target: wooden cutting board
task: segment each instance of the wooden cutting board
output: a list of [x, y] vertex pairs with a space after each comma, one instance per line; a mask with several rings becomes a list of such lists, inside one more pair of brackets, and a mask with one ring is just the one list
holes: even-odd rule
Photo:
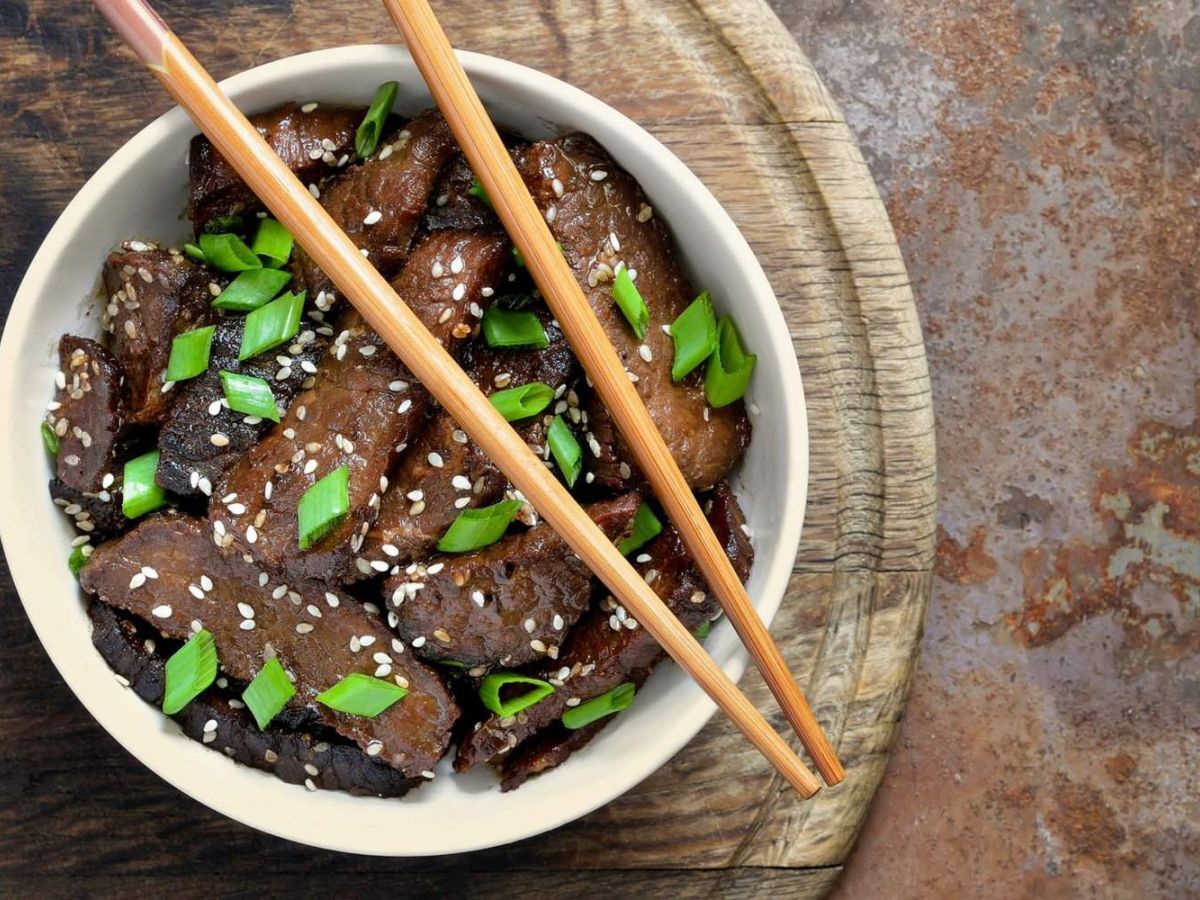
[[[804, 54], [761, 0], [662, 0], [631, 2], [438, 0], [435, 5], [454, 44], [537, 67], [587, 90], [641, 123], [683, 159], [723, 203], [757, 252], [783, 307], [803, 374], [811, 439], [811, 470], [805, 530], [790, 590], [772, 629], [847, 766], [847, 782], [801, 804], [720, 716], [672, 762], [629, 794], [574, 824], [522, 844], [456, 860], [367, 861], [312, 851], [256, 835], [182, 800], [106, 739], [66, 753], [77, 758], [79, 779], [57, 785], [66, 793], [96, 784], [96, 770], [114, 766], [118, 783], [133, 779], [138, 799], [134, 807], [102, 798], [63, 807], [36, 786], [46, 761], [11, 737], [0, 738], [6, 765], [33, 784], [19, 795], [24, 808], [0, 814], [0, 832], [12, 852], [59, 861], [38, 871], [83, 874], [103, 858], [111, 875], [167, 873], [196, 879], [192, 887], [234, 887], [269, 873], [279, 890], [312, 888], [314, 870], [340, 873], [328, 888], [371, 889], [417, 875], [433, 894], [485, 889], [494, 896], [597, 889], [657, 896], [728, 895], [823, 896], [837, 879], [882, 776], [908, 693], [931, 582], [936, 498], [933, 417], [924, 349], [909, 282], [887, 215], [853, 137]], [[32, 172], [31, 187], [3, 186], [7, 213], [35, 200], [59, 209], [95, 165], [168, 104], [86, 5], [33, 1], [22, 36], [0, 42], [0, 56], [12, 62], [12, 101], [65, 125], [70, 149], [59, 157], [14, 148]], [[222, 77], [266, 60], [331, 45], [398, 41], [380, 6], [361, 0], [256, 4], [231, 1], [164, 5], [168, 20], [214, 73]], [[752, 671], [742, 685], [782, 732], [787, 729], [759, 678]], [[45, 93], [38, 72], [63, 84], [92, 84], [92, 91]], [[74, 704], [69, 730], [87, 732], [86, 714]], [[187, 840], [162, 841], [164, 819], [176, 835], [186, 829]], [[26, 259], [41, 235], [31, 234]], [[38, 655], [32, 642], [20, 654]]]

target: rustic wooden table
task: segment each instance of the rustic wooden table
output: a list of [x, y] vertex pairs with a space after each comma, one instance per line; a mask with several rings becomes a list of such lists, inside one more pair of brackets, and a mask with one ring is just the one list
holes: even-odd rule
[[[788, 597], [773, 629], [848, 767], [846, 784], [798, 804], [724, 721], [716, 720], [679, 756], [629, 795], [551, 835], [466, 858], [378, 861], [288, 845], [222, 819], [159, 782], [101, 731], [60, 683], [22, 614], [9, 580], [0, 579], [4, 665], [0, 670], [0, 884], [20, 893], [126, 893], [132, 888], [236, 895], [323, 890], [510, 896], [605, 890], [649, 896], [823, 896], [837, 880], [888, 760], [906, 699], [932, 578], [935, 499], [932, 409], [922, 341], [904, 265], [871, 178], [838, 110], [788, 32], [760, 0], [677, 0], [652, 4], [512, 1], [488, 6], [444, 0], [436, 6], [457, 45], [514, 59], [576, 83], [638, 120], [679, 154], [717, 194], [755, 247], [785, 310], [805, 381], [813, 457], [805, 533]], [[0, 205], [9, 224], [0, 237], [0, 296], [7, 305], [38, 242], [77, 187], [114, 149], [169, 104], [85, 3], [8, 4], [0, 15], [0, 51], [7, 65], [1, 114], [13, 164], [0, 171]], [[173, 26], [218, 77], [267, 60], [322, 46], [396, 40], [381, 8], [358, 0], [261, 4], [211, 1], [161, 6]], [[757, 676], [742, 684], [782, 730], [784, 725]]]

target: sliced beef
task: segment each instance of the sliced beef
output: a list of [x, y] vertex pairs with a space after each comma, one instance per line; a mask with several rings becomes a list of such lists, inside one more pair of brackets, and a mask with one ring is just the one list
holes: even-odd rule
[[[514, 718], [488, 717], [460, 745], [454, 767], [463, 772], [517, 746], [542, 729], [558, 722], [572, 700], [586, 701], [630, 680], [638, 685], [666, 654], [654, 639], [612, 597], [606, 597], [572, 630], [556, 664], [544, 663], [535, 674], [557, 685], [556, 692]], [[719, 611], [674, 528], [669, 526], [638, 554], [638, 570], [688, 629], [694, 629]], [[722, 483], [713, 491], [708, 519], [742, 580], [748, 575], [754, 552], [741, 526], [744, 520], [731, 491]]]
[[573, 753], [584, 746], [612, 720], [611, 716], [596, 721], [580, 729], [570, 730], [558, 723], [552, 724], [535, 735], [503, 759], [500, 768], [502, 793], [514, 790], [531, 777], [561, 764]]
[[[294, 103], [287, 103], [277, 109], [249, 117], [268, 144], [304, 184], [315, 184], [347, 163], [354, 152], [355, 132], [365, 113], [363, 108], [329, 106], [299, 107]], [[190, 217], [198, 234], [204, 231], [209, 222], [219, 216], [248, 215], [261, 209], [261, 203], [224, 158], [202, 134], [192, 138], [189, 154]]]
[[[750, 427], [741, 401], [720, 409], [708, 409], [699, 369], [677, 384], [670, 377], [674, 346], [661, 327], [670, 324], [696, 296], [675, 260], [671, 240], [639, 186], [593, 139], [576, 133], [554, 140], [533, 144], [519, 157], [520, 170], [535, 200], [545, 215], [590, 303], [628, 371], [636, 378], [636, 388], [691, 487], [707, 489], [726, 475], [749, 441]], [[608, 415], [597, 398], [589, 406], [589, 423], [601, 455], [588, 463], [597, 484], [615, 490], [628, 483], [620, 464], [630, 458], [608, 424]], [[651, 318], [643, 349], [611, 296], [611, 281], [620, 264], [636, 274], [636, 284], [649, 309]]]
[[[319, 365], [315, 385], [298, 396], [282, 422], [234, 464], [220, 487], [218, 496], [238, 495], [234, 504], [213, 505], [209, 516], [226, 529], [226, 538], [286, 578], [340, 579], [353, 570], [353, 559], [378, 511], [399, 454], [413, 441], [425, 421], [430, 396], [356, 312], [346, 313], [334, 342]], [[475, 332], [483, 289], [499, 279], [509, 244], [503, 235], [463, 232], [437, 232], [419, 245], [393, 286], [442, 343], [453, 346]], [[350, 514], [316, 546], [304, 551], [299, 550], [296, 511], [300, 498], [311, 485], [344, 464], [350, 467]], [[446, 274], [434, 277], [435, 267]]]
[[112, 474], [125, 420], [122, 384], [124, 372], [111, 353], [95, 341], [65, 334], [59, 341], [59, 362], [58, 389], [46, 420], [60, 441], [56, 469], [58, 479], [65, 487], [81, 493], [96, 493], [107, 487], [106, 476]]
[[[434, 660], [453, 660], [469, 666], [518, 666], [543, 657], [557, 658], [560, 642], [587, 607], [592, 591], [592, 573], [547, 523], [540, 523], [526, 532], [512, 535], [477, 552], [439, 557], [412, 573], [395, 576], [384, 585], [396, 615], [396, 631], [421, 655]], [[609, 538], [615, 540], [627, 533], [642, 498], [634, 493], [586, 507], [588, 512]]]
[[[392, 645], [389, 631], [378, 618], [351, 599], [337, 596], [322, 582], [276, 582], [240, 554], [221, 551], [219, 528], [210, 529], [203, 520], [174, 515], [154, 516], [124, 536], [99, 546], [79, 575], [84, 590], [155, 625], [165, 637], [187, 640], [198, 624], [213, 634], [222, 670], [235, 679], [249, 682], [273, 652], [293, 677], [297, 693], [289, 705], [312, 708], [327, 726], [409, 777], [416, 777], [433, 766], [446, 750], [459, 710], [442, 679], [434, 670]], [[317, 695], [353, 672], [396, 680], [410, 693], [374, 719], [338, 713], [316, 702]]]
[[103, 278], [108, 298], [105, 326], [111, 334], [111, 348], [125, 375], [129, 407], [128, 420], [138, 424], [158, 423], [165, 415], [174, 397], [164, 379], [174, 337], [183, 332], [209, 324], [216, 319], [210, 302], [221, 287], [221, 279], [205, 267], [195, 264], [174, 249], [168, 250], [130, 240], [109, 256], [104, 267]]
[[464, 156], [458, 154], [444, 169], [434, 191], [433, 198], [422, 224], [425, 229], [431, 231], [447, 229], [468, 229], [482, 227], [497, 227], [500, 221], [489, 203], [472, 192], [474, 175]]
[[317, 362], [328, 343], [326, 336], [311, 329], [302, 330], [293, 344], [243, 362], [238, 360], [245, 318], [231, 315], [219, 320], [213, 340], [208, 371], [175, 387], [177, 395], [157, 438], [161, 456], [156, 480], [161, 486], [180, 495], [209, 495], [224, 475], [275, 423], [229, 410], [218, 373], [225, 371], [263, 378], [270, 383], [278, 406], [285, 411], [302, 387], [312, 387]]
[[[275, 774], [286, 782], [328, 789], [343, 790], [355, 795], [401, 796], [418, 782], [361, 750], [357, 745], [318, 725], [316, 731], [296, 730], [282, 714], [263, 732], [238, 696], [245, 685], [230, 685], [224, 677], [216, 684], [173, 717], [188, 737], [222, 751], [236, 762]], [[165, 680], [164, 669], [168, 650], [173, 650], [177, 642], [161, 640], [150, 627], [98, 600], [89, 605], [93, 644], [112, 669], [143, 699], [156, 706], [161, 706]]]
[[116, 475], [109, 487], [93, 492], [79, 491], [57, 478], [51, 479], [49, 488], [52, 499], [73, 521], [76, 529], [98, 543], [126, 530], [130, 523], [123, 514], [120, 494], [121, 475]]

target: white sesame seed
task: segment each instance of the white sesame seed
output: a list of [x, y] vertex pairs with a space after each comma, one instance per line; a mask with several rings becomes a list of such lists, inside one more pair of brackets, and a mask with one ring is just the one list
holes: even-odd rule
[[640, 357], [647, 362], [651, 362], [653, 357], [651, 349], [648, 345], [643, 343], [644, 344], [639, 345], [638, 352]]
[[590, 176], [593, 181], [597, 182], [601, 182], [607, 177], [608, 173], [606, 170], [599, 169], [593, 171]]
[[188, 587], [189, 593], [194, 597], [199, 600], [205, 599], [205, 594], [199, 587], [191, 583]]
[[461, 256], [455, 256], [450, 265], [450, 270], [452, 274], [458, 274], [462, 272], [464, 268], [464, 262]]
[[360, 639], [360, 643], [362, 647], [366, 647], [370, 646], [375, 643], [375, 637], [372, 635], [363, 635]]
[[170, 605], [158, 605], [151, 610], [151, 614], [155, 617], [160, 618], [169, 618], [172, 614], [173, 611]]
[[158, 579], [159, 576], [157, 571], [153, 568], [149, 566], [143, 566], [141, 569], [141, 573], [149, 579]]
[[530, 647], [536, 652], [546, 652], [546, 645], [540, 640], [534, 639], [530, 641]]
[[318, 186], [314, 183], [310, 183], [308, 186], [309, 193], [316, 199], [320, 199], [321, 194]]
[[436, 452], [431, 452], [427, 457], [429, 465], [435, 468], [442, 468], [444, 464], [443, 460], [440, 454]]
[[210, 441], [214, 446], [221, 447], [228, 446], [230, 442], [228, 437], [222, 433], [218, 432], [210, 435]]
[[462, 509], [466, 507], [471, 502], [471, 498], [469, 497], [460, 497], [454, 501], [454, 507], [457, 509]]
[[295, 627], [296, 632], [300, 634], [307, 634], [313, 631], [314, 627], [311, 623], [305, 622], [300, 622]]
[[301, 107], [300, 110], [303, 113], [310, 113], [314, 111], [318, 108], [318, 102], [309, 102]]
[[315, 784], [311, 778], [305, 778], [304, 784], [307, 790], [315, 792], [317, 788]]
[[426, 570], [428, 575], [436, 575], [444, 569], [444, 563], [440, 562], [436, 562], [428, 566]]
[[451, 484], [456, 490], [463, 491], [470, 490], [472, 485], [470, 480], [463, 475], [460, 474], [453, 477]]
[[531, 633], [535, 630], [536, 626], [535, 620], [531, 618], [528, 618], [524, 620], [523, 626], [527, 633]]
[[426, 642], [426, 638], [423, 636], [418, 636], [411, 641], [412, 646], [415, 648], [419, 648], [423, 646]]
[[565, 623], [561, 615], [555, 614], [552, 624], [555, 631], [563, 629]]
[[373, 208], [363, 219], [363, 224], [367, 226], [373, 225], [379, 222], [382, 218], [382, 212]]
[[368, 745], [365, 752], [372, 757], [379, 755], [383, 748], [383, 743], [378, 740], [372, 740]]
[[456, 443], [465, 444], [468, 442], [468, 437], [464, 430], [456, 429], [452, 433], [452, 438]]
[[385, 663], [379, 665], [374, 672], [374, 676], [377, 678], [384, 678], [391, 674], [392, 668], [390, 664]]
[[146, 576], [140, 572], [136, 572], [131, 578], [129, 584], [130, 590], [142, 587], [146, 582]]
[[466, 291], [465, 283], [458, 283], [454, 288], [452, 292], [452, 299], [455, 301], [461, 301], [465, 295]]
[[435, 278], [440, 278], [444, 273], [444, 269], [440, 261], [435, 260], [431, 268], [431, 275]]

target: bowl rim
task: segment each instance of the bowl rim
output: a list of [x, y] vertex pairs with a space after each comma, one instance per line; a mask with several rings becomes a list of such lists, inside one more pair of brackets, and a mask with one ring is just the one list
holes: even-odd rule
[[[676, 717], [687, 722], [651, 748], [644, 746], [640, 762], [601, 784], [593, 796], [515, 828], [511, 817], [502, 836], [493, 838], [465, 828], [453, 841], [400, 847], [387, 839], [368, 846], [322, 826], [318, 817], [282, 822], [271, 817], [271, 811], [248, 807], [217, 786], [185, 785], [186, 774], [178, 765], [147, 759], [142, 735], [122, 725], [107, 703], [116, 682], [99, 687], [67, 673], [66, 648], [59, 643], [51, 614], [32, 600], [39, 592], [35, 562], [19, 554], [7, 558], [12, 579], [40, 642], [61, 676], [94, 719], [129, 753], [180, 792], [219, 813], [258, 830], [307, 845], [354, 853], [391, 856], [429, 856], [474, 851], [517, 841], [554, 829], [616, 799], [661, 767], [700, 732], [717, 708], [693, 683], [686, 684], [693, 692], [680, 699]], [[755, 348], [776, 360], [788, 401], [774, 411], [789, 442], [787, 471], [776, 495], [783, 508], [775, 554], [754, 564], [768, 567], [756, 607], [769, 625], [782, 602], [799, 543], [805, 508], [809, 464], [807, 420], [802, 381], [788, 327], [766, 276], [744, 237], [716, 198], [678, 157], [640, 126], [599, 99], [552, 76], [501, 58], [469, 51], [456, 51], [471, 80], [508, 85], [513, 91], [536, 95], [556, 94], [574, 107], [600, 117], [655, 165], [666, 168], [691, 195], [735, 257], [731, 262], [752, 286], [753, 303], [772, 325], [769, 348]], [[0, 339], [0, 422], [13, 422], [19, 354], [52, 267], [66, 252], [65, 240], [92, 207], [101, 201], [132, 160], [167, 136], [187, 116], [177, 105], [145, 126], [113, 153], [72, 198], [41, 243], [16, 293]], [[406, 48], [395, 44], [359, 44], [316, 50], [274, 60], [237, 73], [219, 83], [235, 100], [297, 74], [310, 75], [324, 67], [362, 65], [371, 61], [403, 71], [416, 69]], [[736, 681], [746, 669], [748, 657], [735, 636], [710, 649], [728, 675]], [[22, 543], [17, 537], [24, 527], [16, 503], [0, 504], [0, 539], [7, 548]], [[0, 477], [9, 479], [16, 456], [29, 450], [12, 433], [0, 446]]]

